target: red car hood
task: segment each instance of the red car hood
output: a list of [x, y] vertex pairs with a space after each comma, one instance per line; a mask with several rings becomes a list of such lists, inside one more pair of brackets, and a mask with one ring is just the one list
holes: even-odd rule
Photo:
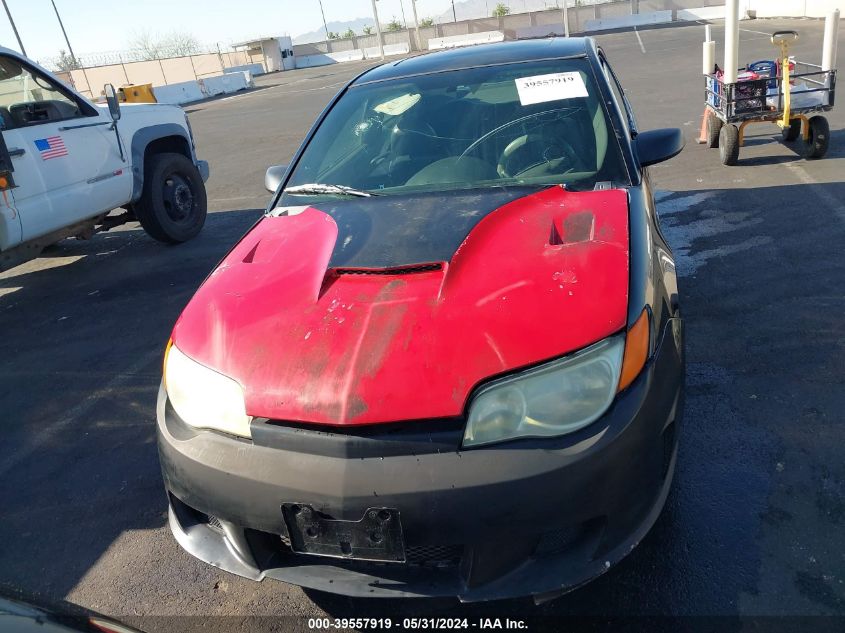
[[351, 238], [339, 239], [339, 220], [312, 206], [295, 214], [265, 218], [237, 245], [200, 288], [179, 319], [173, 333], [173, 343], [191, 358], [239, 381], [245, 392], [247, 413], [256, 417], [332, 425], [357, 425], [460, 416], [474, 387], [492, 376], [578, 350], [624, 328], [626, 321], [629, 259], [627, 194], [623, 189], [577, 193], [554, 187], [510, 201], [485, 215], [463, 236], [447, 261], [409, 262], [401, 266], [370, 268], [332, 266], [333, 257]]

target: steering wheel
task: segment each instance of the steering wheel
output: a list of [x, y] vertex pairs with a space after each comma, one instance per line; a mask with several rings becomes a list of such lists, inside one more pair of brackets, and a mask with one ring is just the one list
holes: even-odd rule
[[[572, 169], [578, 161], [578, 155], [572, 145], [561, 139], [552, 140], [539, 133], [529, 133], [514, 139], [504, 150], [497, 164], [497, 172], [503, 178], [509, 178], [520, 175], [538, 166], [545, 164], [569, 165], [568, 171]], [[526, 166], [522, 167], [517, 171], [513, 170], [511, 164], [514, 158], [520, 155], [538, 156], [537, 160]], [[530, 148], [535, 150], [529, 153]]]

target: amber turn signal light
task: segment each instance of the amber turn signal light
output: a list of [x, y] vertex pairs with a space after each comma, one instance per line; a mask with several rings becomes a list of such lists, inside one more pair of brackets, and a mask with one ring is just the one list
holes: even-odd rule
[[649, 356], [649, 345], [650, 327], [648, 310], [644, 309], [640, 316], [627, 332], [621, 372], [617, 392], [621, 391], [628, 387], [641, 372]]

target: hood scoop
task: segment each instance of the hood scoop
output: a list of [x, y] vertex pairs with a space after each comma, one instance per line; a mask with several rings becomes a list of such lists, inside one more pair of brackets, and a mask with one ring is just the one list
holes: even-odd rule
[[423, 263], [418, 264], [403, 266], [383, 268], [368, 268], [346, 267], [333, 269], [336, 275], [388, 275], [392, 276], [413, 274], [437, 271], [443, 270], [443, 263]]

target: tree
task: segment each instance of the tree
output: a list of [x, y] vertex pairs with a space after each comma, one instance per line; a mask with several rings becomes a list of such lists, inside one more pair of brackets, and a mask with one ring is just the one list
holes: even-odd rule
[[371, 35], [373, 32], [373, 26], [368, 25], [363, 27], [362, 31], [364, 35]]
[[179, 57], [192, 55], [200, 52], [200, 46], [196, 37], [189, 33], [185, 32], [178, 32], [174, 31], [165, 36], [161, 42], [162, 48], [167, 52], [167, 56]]
[[352, 28], [348, 28], [343, 34], [343, 38], [350, 39], [355, 37], [356, 35], [353, 29]]
[[494, 9], [492, 13], [492, 17], [503, 17], [510, 14], [510, 8], [502, 3], [498, 3]]
[[433, 18], [428, 17], [421, 20], [419, 24], [419, 27], [424, 28], [430, 27], [434, 25], [434, 21]]
[[148, 31], [139, 31], [134, 34], [130, 40], [130, 48], [136, 57], [142, 60], [153, 60], [171, 57], [178, 57], [191, 55], [199, 52], [200, 46], [196, 38], [191, 33], [174, 31], [164, 35], [152, 34]]
[[329, 40], [335, 40], [340, 39], [340, 35], [336, 32], [329, 32], [328, 35]]
[[77, 59], [76, 59], [63, 50], [60, 50], [59, 56], [55, 63], [56, 67], [61, 71], [68, 71], [81, 68], [81, 66]]
[[403, 30], [402, 24], [397, 20], [395, 16], [394, 16], [391, 21], [387, 24], [386, 29], [389, 32], [394, 32], [398, 31]]

